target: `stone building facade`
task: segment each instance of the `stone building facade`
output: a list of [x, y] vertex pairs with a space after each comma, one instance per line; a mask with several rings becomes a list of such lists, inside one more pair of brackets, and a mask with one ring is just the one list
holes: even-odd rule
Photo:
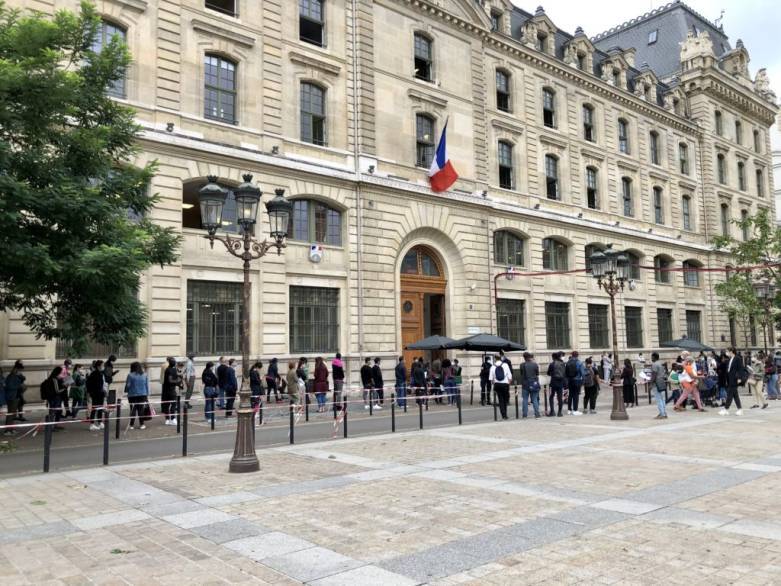
[[[608, 298], [583, 271], [588, 250], [608, 244], [631, 252], [635, 282], [617, 298], [620, 351], [649, 353], [665, 338], [687, 334], [718, 346], [741, 335], [719, 308], [713, 287], [720, 273], [664, 270], [724, 266], [728, 259], [712, 251], [711, 237], [724, 230], [738, 231], [729, 221], [774, 205], [769, 130], [777, 110], [762, 73], [750, 78], [747, 51], [740, 41], [732, 49], [722, 31], [681, 3], [671, 4], [592, 39], [579, 29], [572, 34], [559, 30], [542, 8], [530, 14], [503, 0], [97, 0], [106, 23], [123, 34], [135, 59], [115, 97], [134, 107], [143, 130], [138, 163], [159, 161], [152, 188], [161, 198], [153, 219], [183, 232], [181, 259], [175, 266], [149, 269], [141, 294], [151, 315], [147, 337], [122, 355], [153, 363], [193, 350], [203, 359], [238, 354], [241, 265], [217, 245], [211, 250], [200, 227], [197, 191], [211, 174], [229, 188], [251, 171], [268, 200], [279, 187], [297, 204], [287, 249], [253, 264], [251, 355], [264, 358], [344, 353], [353, 375], [364, 356], [383, 356], [389, 369], [406, 343], [434, 332], [458, 338], [481, 330], [512, 337], [540, 355], [573, 348], [596, 356], [610, 347]], [[36, 340], [13, 314], [0, 321], [2, 360], [21, 358], [41, 370], [61, 359], [58, 343]], [[426, 169], [446, 120], [449, 156], [461, 177], [450, 191], [437, 194], [429, 190]], [[653, 54], [654, 42], [679, 52], [674, 69], [655, 72], [650, 58], [638, 64], [636, 54]], [[77, 0], [11, 0], [13, 4], [46, 11], [77, 7]], [[642, 49], [613, 42], [630, 28], [649, 27]], [[677, 10], [700, 28], [665, 25]], [[322, 246], [322, 261], [310, 260], [310, 245]], [[521, 276], [495, 278], [512, 266]], [[265, 217], [257, 235], [269, 233]]]

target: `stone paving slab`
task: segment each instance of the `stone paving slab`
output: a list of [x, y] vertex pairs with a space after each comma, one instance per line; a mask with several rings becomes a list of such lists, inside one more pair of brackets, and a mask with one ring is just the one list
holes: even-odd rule
[[401, 575], [393, 573], [373, 565], [367, 565], [361, 567], [312, 581], [310, 586], [350, 586], [361, 585], [384, 586], [415, 586], [421, 583], [417, 580], [411, 579]]

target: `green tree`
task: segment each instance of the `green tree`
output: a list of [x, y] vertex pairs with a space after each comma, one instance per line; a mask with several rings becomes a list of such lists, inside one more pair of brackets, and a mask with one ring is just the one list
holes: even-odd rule
[[132, 166], [138, 132], [133, 110], [106, 97], [104, 89], [123, 76], [131, 58], [125, 44], [116, 36], [97, 53], [92, 49], [101, 21], [93, 6], [83, 3], [79, 12], [59, 11], [52, 18], [11, 10], [0, 0], [0, 252], [0, 310], [20, 312], [26, 325], [39, 337], [67, 339], [78, 354], [90, 340], [114, 346], [131, 343], [145, 332], [146, 310], [138, 298], [140, 275], [153, 264], [167, 265], [177, 259], [179, 238], [173, 230], [154, 225], [146, 216], [158, 199], [149, 193], [149, 184], [156, 165]]

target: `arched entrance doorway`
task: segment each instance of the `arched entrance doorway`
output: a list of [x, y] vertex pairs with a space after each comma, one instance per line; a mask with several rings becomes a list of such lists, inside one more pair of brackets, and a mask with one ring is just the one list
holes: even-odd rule
[[[419, 245], [409, 250], [402, 259], [400, 270], [401, 297], [400, 301], [401, 313], [402, 346], [405, 347], [409, 344], [431, 335], [446, 335], [445, 306], [446, 281], [443, 264], [439, 256], [430, 247]], [[404, 351], [405, 362], [409, 366], [415, 356], [421, 355], [420, 351]]]

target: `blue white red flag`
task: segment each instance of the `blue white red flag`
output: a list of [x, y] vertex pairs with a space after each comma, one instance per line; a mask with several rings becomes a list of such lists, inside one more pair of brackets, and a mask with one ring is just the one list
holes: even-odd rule
[[446, 191], [458, 179], [458, 175], [447, 156], [446, 149], [446, 141], [447, 121], [443, 129], [437, 148], [435, 156], [428, 173], [431, 189], [436, 192]]

